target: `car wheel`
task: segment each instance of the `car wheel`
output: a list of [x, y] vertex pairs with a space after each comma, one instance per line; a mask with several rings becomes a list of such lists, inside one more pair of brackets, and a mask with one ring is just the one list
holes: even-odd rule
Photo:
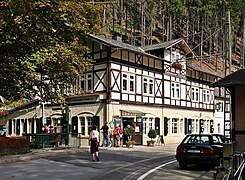
[[187, 164], [180, 162], [179, 163], [179, 167], [182, 169], [186, 169], [187, 168]]

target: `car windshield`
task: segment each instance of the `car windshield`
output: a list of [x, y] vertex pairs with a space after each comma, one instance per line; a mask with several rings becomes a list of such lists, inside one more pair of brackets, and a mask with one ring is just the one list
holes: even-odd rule
[[203, 135], [194, 135], [192, 136], [187, 136], [185, 140], [184, 139], [183, 144], [210, 144], [209, 140], [209, 136]]

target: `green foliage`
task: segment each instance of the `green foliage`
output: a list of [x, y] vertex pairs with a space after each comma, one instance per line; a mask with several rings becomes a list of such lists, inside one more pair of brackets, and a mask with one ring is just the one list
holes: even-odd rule
[[148, 137], [152, 139], [151, 140], [155, 138], [156, 138], [157, 134], [156, 130], [152, 129], [150, 129], [148, 133]]
[[[61, 0], [9, 0], [0, 2], [0, 74], [1, 94], [5, 99], [13, 101], [24, 98], [31, 98], [39, 94], [44, 85], [40, 75], [44, 75], [49, 76], [51, 81], [61, 78], [62, 82], [72, 81], [67, 77], [75, 77], [82, 73], [85, 68], [90, 66], [90, 62], [83, 56], [87, 49], [83, 46], [84, 36], [85, 33], [94, 33], [100, 31], [100, 20], [101, 6], [88, 3], [84, 1], [69, 0], [65, 1]], [[49, 92], [43, 91], [44, 95]]]
[[127, 135], [130, 136], [135, 135], [135, 128], [132, 126], [128, 125], [128, 126], [124, 128], [124, 132], [126, 136]]

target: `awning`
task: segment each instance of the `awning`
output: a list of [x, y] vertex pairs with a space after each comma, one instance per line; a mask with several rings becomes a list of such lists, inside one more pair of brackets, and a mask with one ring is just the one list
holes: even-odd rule
[[120, 110], [121, 112], [121, 116], [145, 116], [146, 113], [141, 111], [135, 110]]

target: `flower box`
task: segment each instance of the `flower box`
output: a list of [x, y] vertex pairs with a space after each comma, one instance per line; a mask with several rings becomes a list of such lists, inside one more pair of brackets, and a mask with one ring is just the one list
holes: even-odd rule
[[182, 69], [183, 68], [182, 64], [178, 63], [180, 62], [176, 62], [172, 64], [172, 68], [173, 67], [177, 69]]

